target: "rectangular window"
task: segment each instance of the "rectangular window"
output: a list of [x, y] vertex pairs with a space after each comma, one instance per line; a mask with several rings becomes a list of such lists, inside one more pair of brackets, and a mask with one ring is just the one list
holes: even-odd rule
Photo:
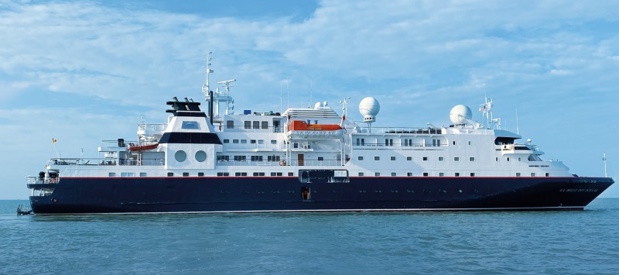
[[263, 156], [251, 156], [251, 161], [263, 161]]
[[247, 173], [245, 172], [237, 172], [236, 171], [235, 176], [247, 176]]
[[116, 173], [114, 172], [109, 172], [108, 176], [111, 177], [115, 177], [116, 175]]
[[473, 162], [475, 161], [475, 157], [470, 157], [470, 161]]
[[288, 176], [294, 176], [294, 173], [292, 172], [288, 172]]
[[271, 144], [277, 144], [277, 140], [271, 140]]
[[246, 156], [236, 155], [235, 157], [234, 155], [234, 160], [237, 161], [244, 161], [246, 160]]
[[445, 173], [441, 172], [439, 174], [440, 177], [444, 176], [444, 174]]
[[256, 144], [256, 140], [252, 140], [254, 139], [250, 140], [250, 144]]
[[534, 177], [535, 175], [535, 173], [531, 173], [531, 177]]
[[545, 173], [545, 176], [548, 177], [550, 176], [549, 173]]
[[423, 159], [422, 157], [423, 161], [427, 161], [428, 159], [428, 157], [423, 157]]
[[258, 140], [258, 144], [264, 144], [264, 140]]
[[181, 127], [183, 129], [199, 129], [199, 125], [197, 121], [183, 121]]
[[145, 172], [140, 172], [139, 175], [141, 177], [146, 177], [147, 175], [147, 173]]
[[229, 129], [233, 129], [234, 127], [234, 122], [233, 120], [230, 120], [226, 121], [226, 128]]
[[173, 172], [169, 172], [168, 171], [167, 176], [170, 177], [174, 176], [174, 173]]
[[359, 172], [358, 175], [360, 176], [364, 176], [364, 173], [363, 172]]
[[521, 175], [521, 173], [516, 173], [516, 177], [520, 177]]
[[183, 172], [183, 176], [185, 177], [189, 176], [189, 173], [187, 172]]
[[380, 176], [380, 174], [381, 173], [377, 172], [376, 171], [375, 176]]
[[229, 176], [229, 173], [227, 172], [219, 172], [218, 171], [217, 176]]
[[261, 128], [264, 129], [268, 129], [268, 121], [262, 121], [261, 124]]
[[375, 156], [374, 158], [376, 161], [380, 160], [380, 157], [379, 156]]
[[396, 176], [396, 174], [397, 173], [393, 172], [392, 171], [391, 176]]
[[247, 140], [245, 139], [243, 139], [239, 141], [241, 142], [239, 143], [243, 144], [247, 144]]
[[413, 176], [413, 173], [412, 172], [408, 172], [407, 175], [407, 176], [411, 177], [409, 176]]
[[475, 173], [470, 173], [470, 176], [473, 177], [475, 176]]
[[396, 157], [395, 156], [391, 156], [391, 160], [394, 161], [396, 160]]
[[217, 160], [220, 161], [229, 161], [229, 156], [225, 155], [219, 155], [218, 157], [217, 155]]
[[224, 138], [223, 143], [229, 143], [229, 139], [225, 139]]
[[439, 157], [438, 159], [439, 161], [443, 161], [445, 159], [443, 157]]
[[244, 121], [244, 128], [247, 129], [251, 129], [251, 121]]
[[233, 143], [236, 144], [240, 143], [239, 142], [239, 140], [237, 139], [233, 139]]
[[429, 176], [430, 175], [426, 172], [424, 172], [423, 175], [425, 177]]
[[325, 159], [322, 157], [318, 157], [317, 159], [318, 161], [322, 161]]
[[260, 127], [260, 121], [253, 121], [253, 129], [259, 129]]
[[265, 173], [263, 172], [255, 172], [254, 171], [253, 176], [265, 176]]
[[358, 160], [362, 161], [363, 160], [363, 156], [358, 156]]
[[198, 172], [198, 175], [199, 177], [203, 177], [204, 176], [204, 172]]
[[121, 177], [133, 177], [134, 175], [134, 173], [132, 172], [121, 172]]
[[460, 158], [458, 157], [454, 157], [454, 161], [459, 161]]
[[412, 161], [412, 157], [408, 156], [410, 157], [407, 157], [407, 161]]
[[455, 177], [459, 177], [460, 175], [461, 174], [456, 172], [455, 175]]

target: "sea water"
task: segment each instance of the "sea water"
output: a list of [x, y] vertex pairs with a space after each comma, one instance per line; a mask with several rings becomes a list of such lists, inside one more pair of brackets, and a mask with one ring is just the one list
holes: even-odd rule
[[583, 211], [514, 212], [362, 213], [198, 214], [89, 215], [17, 216], [15, 209], [27, 201], [0, 201], [0, 274], [276, 274], [550, 274], [619, 274], [619, 199], [597, 199]]

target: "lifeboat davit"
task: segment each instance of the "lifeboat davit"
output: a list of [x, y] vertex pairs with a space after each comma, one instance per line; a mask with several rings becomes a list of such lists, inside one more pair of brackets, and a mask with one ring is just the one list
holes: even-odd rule
[[131, 151], [146, 151], [155, 149], [158, 147], [158, 143], [153, 143], [155, 144], [139, 145], [129, 145], [128, 150]]

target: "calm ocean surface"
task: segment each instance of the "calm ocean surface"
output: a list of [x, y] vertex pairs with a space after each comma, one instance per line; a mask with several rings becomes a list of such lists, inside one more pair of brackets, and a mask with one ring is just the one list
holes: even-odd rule
[[198, 214], [15, 216], [16, 206], [27, 201], [0, 201], [0, 274], [91, 274], [95, 273], [130, 274], [336, 274], [397, 274], [424, 273], [447, 274], [619, 274], [619, 199], [597, 199], [585, 211], [569, 212], [490, 212], [406, 213], [272, 214]]

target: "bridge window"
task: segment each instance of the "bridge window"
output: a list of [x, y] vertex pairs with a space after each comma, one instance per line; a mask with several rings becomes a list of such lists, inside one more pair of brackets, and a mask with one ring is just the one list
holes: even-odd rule
[[199, 129], [199, 125], [197, 121], [183, 121], [181, 127], [183, 129]]
[[253, 121], [253, 129], [259, 129], [260, 127], [260, 121]]
[[226, 128], [229, 129], [233, 129], [234, 127], [234, 122], [233, 120], [230, 120], [226, 121]]
[[247, 129], [251, 129], [251, 121], [244, 121], [244, 128]]
[[262, 121], [261, 124], [261, 128], [264, 129], [268, 129], [268, 121]]

